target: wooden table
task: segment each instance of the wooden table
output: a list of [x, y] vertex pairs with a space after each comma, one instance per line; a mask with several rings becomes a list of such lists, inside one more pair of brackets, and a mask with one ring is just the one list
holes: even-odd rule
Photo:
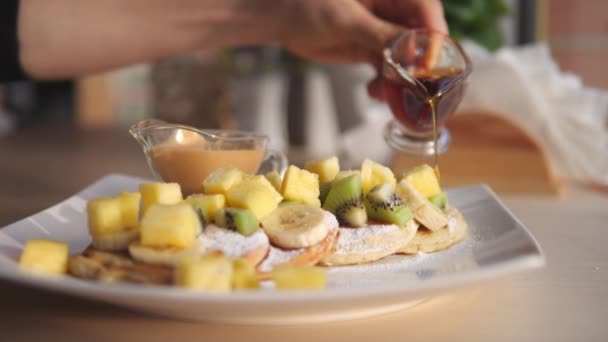
[[[174, 321], [136, 313], [107, 305], [28, 288], [0, 281], [0, 341], [72, 340], [77, 341], [165, 340], [174, 341], [247, 341], [251, 340], [278, 341], [349, 340], [403, 341], [409, 339], [431, 341], [439, 340], [506, 341], [604, 341], [608, 340], [608, 249], [604, 246], [608, 240], [608, 196], [577, 189], [568, 189], [562, 199], [517, 195], [501, 196], [514, 213], [529, 227], [546, 253], [548, 266], [543, 270], [517, 275], [438, 296], [409, 310], [362, 320], [313, 325], [291, 326], [236, 326]], [[148, 176], [147, 168], [137, 146], [123, 130], [112, 132], [81, 132], [64, 127], [53, 127], [30, 131], [0, 140], [0, 226], [32, 214], [70, 195], [106, 173], [117, 172]]]

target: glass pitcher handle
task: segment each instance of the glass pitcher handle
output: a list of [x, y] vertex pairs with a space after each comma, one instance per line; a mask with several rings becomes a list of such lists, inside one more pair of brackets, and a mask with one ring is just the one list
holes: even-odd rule
[[[270, 170], [277, 171], [282, 178], [288, 166], [288, 160], [284, 153], [278, 150], [272, 149], [267, 149], [263, 164], [271, 164], [270, 165]], [[266, 165], [262, 166], [267, 167]]]
[[146, 134], [143, 132], [150, 127], [166, 125], [167, 123], [161, 120], [157, 119], [146, 119], [138, 122], [134, 124], [129, 128], [129, 132], [133, 138], [137, 141], [144, 150], [151, 147], [147, 144]]

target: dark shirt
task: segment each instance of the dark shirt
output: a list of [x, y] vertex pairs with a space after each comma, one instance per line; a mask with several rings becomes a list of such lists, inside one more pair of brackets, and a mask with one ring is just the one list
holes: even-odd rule
[[0, 82], [4, 82], [22, 80], [26, 78], [25, 74], [19, 60], [19, 45], [17, 35], [17, 23], [19, 4], [19, 0], [0, 0]]

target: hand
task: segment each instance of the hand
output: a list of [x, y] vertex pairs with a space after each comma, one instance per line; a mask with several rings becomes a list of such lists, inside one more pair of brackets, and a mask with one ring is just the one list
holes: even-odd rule
[[[405, 28], [422, 28], [447, 33], [447, 26], [443, 13], [443, 9], [440, 0], [287, 0], [288, 4], [280, 41], [288, 49], [296, 54], [318, 62], [355, 63], [367, 62], [379, 68], [382, 62], [382, 51], [388, 41], [397, 35]], [[381, 85], [378, 78], [369, 83], [368, 90], [373, 97], [382, 99]]]

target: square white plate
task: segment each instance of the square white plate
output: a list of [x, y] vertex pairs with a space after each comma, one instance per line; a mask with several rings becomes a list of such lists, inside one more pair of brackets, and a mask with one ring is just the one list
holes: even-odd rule
[[13, 282], [115, 304], [120, 306], [176, 318], [239, 323], [268, 324], [303, 323], [358, 318], [398, 310], [411, 306], [434, 294], [481, 281], [544, 265], [544, 257], [538, 244], [522, 223], [518, 221], [487, 186], [472, 186], [448, 190], [449, 202], [462, 212], [469, 226], [469, 235], [463, 242], [443, 252], [410, 256], [392, 256], [370, 265], [333, 268], [328, 271], [329, 288], [317, 291], [278, 291], [268, 288], [258, 291], [244, 291], [225, 294], [201, 293], [170, 287], [121, 284], [100, 284], [67, 277], [52, 279], [31, 276], [20, 271], [16, 264], [26, 241], [35, 237], [69, 242], [70, 253], [80, 253], [90, 242], [86, 226], [86, 200], [103, 196], [116, 196], [119, 192], [136, 190], [143, 179], [119, 175], [108, 175], [72, 197], [44, 211], [0, 229], [0, 277]]

